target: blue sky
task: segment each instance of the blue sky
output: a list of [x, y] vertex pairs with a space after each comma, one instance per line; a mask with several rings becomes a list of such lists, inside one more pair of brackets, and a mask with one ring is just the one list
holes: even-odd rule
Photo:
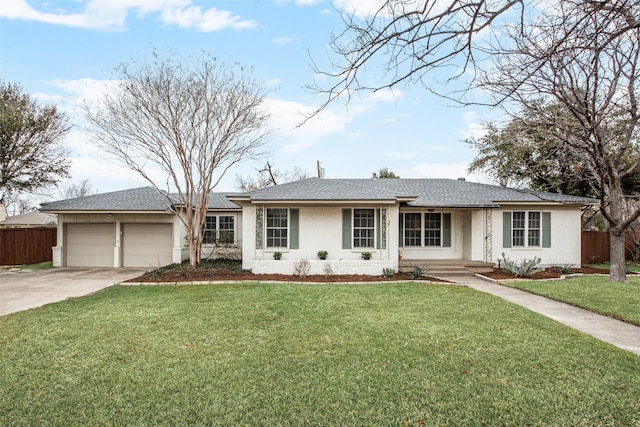
[[[310, 63], [312, 58], [320, 67], [328, 66], [331, 56], [328, 44], [332, 32], [339, 32], [341, 22], [337, 10], [358, 10], [362, 15], [373, 9], [377, 0], [240, 0], [230, 1], [202, 0], [2, 0], [0, 11], [0, 76], [3, 81], [17, 83], [43, 103], [54, 103], [67, 113], [74, 128], [64, 141], [71, 153], [73, 183], [87, 178], [94, 188], [102, 192], [147, 185], [141, 177], [105, 159], [83, 130], [82, 100], [96, 98], [105, 84], [115, 77], [112, 71], [117, 65], [148, 53], [152, 47], [160, 50], [175, 49], [190, 55], [204, 50], [229, 62], [235, 62], [254, 67], [254, 78], [264, 82], [276, 132], [268, 140], [269, 160], [276, 169], [284, 171], [298, 167], [314, 176], [316, 172], [316, 161], [320, 161], [327, 178], [369, 178], [374, 171], [386, 166], [403, 178], [465, 178], [486, 183], [486, 177], [467, 174], [466, 167], [476, 154], [462, 139], [482, 131], [480, 123], [487, 112], [480, 109], [456, 107], [416, 86], [358, 96], [347, 105], [340, 103], [331, 106], [301, 127], [302, 113], [311, 111], [325, 99], [304, 89], [315, 77]], [[235, 175], [255, 175], [255, 168], [265, 164], [262, 159], [241, 163], [232, 168], [218, 187], [218, 191], [236, 191]]]

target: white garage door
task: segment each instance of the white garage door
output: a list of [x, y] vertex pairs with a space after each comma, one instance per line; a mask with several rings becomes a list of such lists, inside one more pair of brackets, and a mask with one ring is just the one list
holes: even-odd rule
[[172, 263], [172, 224], [145, 224], [131, 223], [129, 224], [122, 224], [122, 263], [123, 267], [157, 267], [167, 265]]
[[72, 267], [114, 267], [115, 231], [114, 224], [66, 224], [66, 237], [65, 241], [66, 253], [66, 265]]

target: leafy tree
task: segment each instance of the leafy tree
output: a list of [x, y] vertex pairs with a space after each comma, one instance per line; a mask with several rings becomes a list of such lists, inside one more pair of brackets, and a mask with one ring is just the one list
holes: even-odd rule
[[[562, 143], [580, 166], [592, 190], [600, 198], [600, 210], [608, 225], [611, 243], [610, 281], [626, 281], [624, 250], [624, 232], [640, 215], [640, 209], [629, 209], [622, 181], [635, 174], [640, 165], [640, 157], [633, 158], [638, 146], [639, 125], [638, 100], [640, 81], [640, 3], [635, 0], [560, 0], [542, 5], [538, 2], [518, 0], [451, 0], [439, 1], [387, 0], [373, 15], [365, 15], [357, 12], [343, 15], [345, 29], [333, 37], [331, 44], [338, 57], [331, 71], [316, 70], [325, 75], [316, 89], [328, 95], [321, 109], [342, 95], [350, 96], [355, 91], [367, 91], [413, 83], [463, 103], [471, 103], [473, 94], [488, 95], [487, 104], [501, 106], [508, 113], [531, 112], [540, 119], [534, 125], [544, 129], [548, 137]], [[365, 70], [379, 70], [379, 63], [385, 69], [378, 79], [363, 76]], [[547, 107], [555, 102], [564, 110], [558, 114]]]
[[[250, 70], [239, 66], [227, 66], [214, 57], [204, 54], [202, 58], [182, 58], [176, 54], [164, 57], [153, 51], [153, 59], [141, 63], [123, 64], [116, 68], [119, 84], [117, 89], [109, 92], [99, 102], [86, 106], [86, 115], [91, 126], [94, 139], [118, 162], [139, 173], [166, 199], [167, 206], [175, 210], [186, 228], [191, 266], [200, 263], [203, 236], [201, 231], [205, 220], [210, 194], [230, 167], [257, 154], [268, 133], [267, 122], [269, 117], [263, 104], [265, 94], [261, 87], [250, 75]], [[149, 165], [155, 165], [163, 174], [162, 179], [154, 179]], [[176, 198], [169, 200], [168, 191], [174, 189]]]
[[245, 176], [236, 175], [236, 182], [237, 186], [240, 191], [249, 191], [283, 183], [303, 180], [309, 177], [307, 173], [298, 167], [296, 167], [291, 171], [282, 172], [282, 171], [275, 170], [268, 160], [267, 160], [264, 167], [261, 169], [256, 169], [258, 174], [256, 178]]
[[372, 178], [376, 179], [395, 178], [400, 178], [400, 177], [386, 167], [384, 167], [375, 172], [372, 173]]
[[[485, 123], [486, 134], [479, 138], [471, 138], [464, 141], [477, 150], [477, 154], [468, 167], [468, 172], [484, 172], [502, 186], [517, 188], [529, 188], [537, 190], [580, 196], [599, 197], [589, 183], [589, 177], [575, 155], [561, 140], [557, 140], [539, 121], [534, 111], [525, 110], [513, 118], [501, 128], [495, 123]], [[625, 194], [640, 194], [640, 168], [632, 174], [625, 177], [622, 182]], [[634, 159], [640, 156], [637, 147], [631, 147], [624, 157], [623, 164], [630, 167]], [[543, 109], [559, 111], [563, 108], [557, 104], [548, 105]], [[570, 114], [565, 110], [565, 120], [571, 120]]]
[[55, 184], [62, 178], [67, 177], [70, 165], [66, 151], [60, 143], [70, 128], [64, 114], [58, 111], [54, 105], [40, 105], [27, 94], [23, 94], [21, 86], [0, 81], [0, 202], [6, 201], [12, 196], [16, 197], [21, 193], [30, 193]]

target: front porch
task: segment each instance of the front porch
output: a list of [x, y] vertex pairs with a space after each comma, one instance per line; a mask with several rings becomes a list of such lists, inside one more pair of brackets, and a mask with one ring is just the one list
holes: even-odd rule
[[428, 274], [447, 275], [451, 275], [470, 274], [488, 272], [493, 270], [493, 263], [487, 262], [467, 260], [449, 259], [403, 259], [399, 261], [399, 271], [403, 272], [407, 272], [414, 266], [426, 266], [430, 267]]

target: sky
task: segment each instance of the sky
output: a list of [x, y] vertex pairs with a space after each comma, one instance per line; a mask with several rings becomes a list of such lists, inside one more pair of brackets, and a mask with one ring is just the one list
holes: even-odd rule
[[[273, 131], [267, 142], [268, 156], [234, 165], [220, 182], [215, 191], [237, 191], [236, 176], [254, 176], [267, 159], [276, 170], [289, 171], [297, 167], [311, 176], [317, 176], [317, 161], [321, 164], [326, 178], [370, 178], [374, 172], [385, 166], [402, 178], [465, 178], [472, 181], [489, 182], [485, 176], [467, 173], [466, 168], [477, 153], [463, 140], [482, 135], [482, 123], [489, 113], [479, 108], [457, 106], [416, 86], [381, 91], [329, 105], [322, 113], [300, 126], [306, 113], [315, 110], [326, 98], [304, 87], [321, 78], [315, 74], [312, 63], [330, 71], [331, 61], [336, 59], [329, 46], [331, 35], [341, 30], [340, 10], [364, 14], [375, 9], [375, 0], [3, 0], [0, 9], [0, 77], [4, 82], [21, 84], [23, 91], [44, 104], [53, 104], [66, 113], [73, 128], [63, 141], [70, 154], [72, 179], [61, 182], [61, 187], [87, 179], [99, 193], [149, 185], [142, 177], [106, 158], [87, 133], [82, 108], [85, 102], [99, 97], [102, 89], [116, 78], [115, 66], [146, 56], [153, 48], [163, 53], [171, 49], [186, 55], [196, 55], [204, 51], [225, 61], [253, 67], [253, 77], [265, 86]], [[59, 189], [41, 201], [61, 198]]]

